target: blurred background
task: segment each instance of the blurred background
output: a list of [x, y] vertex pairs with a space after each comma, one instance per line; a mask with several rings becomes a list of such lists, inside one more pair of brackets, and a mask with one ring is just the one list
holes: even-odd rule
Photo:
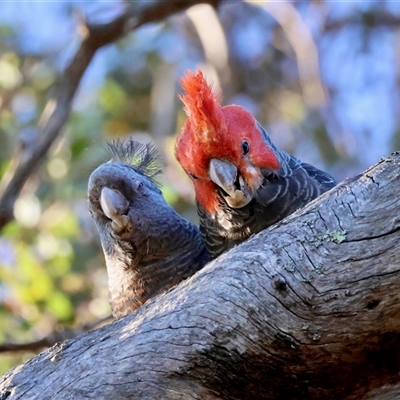
[[[180, 92], [179, 78], [189, 69], [201, 68], [219, 91], [225, 104], [235, 103], [246, 107], [266, 128], [275, 143], [289, 152], [329, 172], [339, 180], [359, 173], [400, 147], [399, 85], [400, 81], [400, 8], [399, 3], [379, 0], [364, 2], [297, 1], [287, 2], [243, 2], [239, 1], [222, 2], [218, 12], [207, 5], [198, 5], [158, 23], [148, 24], [127, 35], [114, 44], [99, 50], [86, 72], [61, 137], [52, 148], [40, 170], [29, 179], [15, 206], [15, 220], [4, 227], [0, 237], [0, 342], [30, 342], [68, 327], [74, 328], [109, 315], [106, 269], [96, 229], [87, 211], [86, 192], [88, 176], [96, 166], [108, 159], [103, 150], [107, 141], [132, 135], [139, 141], [153, 141], [162, 154], [164, 163], [163, 190], [166, 200], [187, 218], [196, 221], [191, 184], [173, 158], [174, 140], [185, 119], [178, 96]], [[41, 113], [57, 85], [57, 80], [81, 42], [79, 26], [85, 18], [91, 22], [107, 22], [123, 11], [124, 1], [109, 2], [0, 2], [0, 169], [2, 176], [20, 143], [34, 140]], [[31, 357], [34, 353], [0, 353], [0, 373]]]

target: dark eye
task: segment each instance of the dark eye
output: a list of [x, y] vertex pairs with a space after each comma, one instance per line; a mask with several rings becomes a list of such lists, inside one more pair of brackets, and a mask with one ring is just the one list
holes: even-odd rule
[[245, 155], [249, 152], [250, 148], [250, 146], [248, 142], [247, 141], [243, 141], [242, 144], [242, 151], [243, 155]]
[[189, 174], [192, 178], [192, 179], [197, 180], [198, 178], [194, 173], [190, 171]]

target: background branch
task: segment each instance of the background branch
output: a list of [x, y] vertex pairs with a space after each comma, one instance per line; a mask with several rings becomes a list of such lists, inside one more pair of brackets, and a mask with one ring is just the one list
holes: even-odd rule
[[[51, 146], [60, 134], [63, 127], [68, 118], [73, 100], [81, 79], [97, 50], [102, 47], [115, 41], [129, 32], [148, 22], [158, 21], [165, 18], [194, 4], [205, 2], [184, 0], [167, 2], [162, 0], [149, 2], [135, 2], [122, 14], [107, 24], [93, 24], [87, 23], [85, 27], [80, 29], [84, 36], [80, 47], [63, 74], [60, 80], [55, 97], [48, 102], [41, 117], [39, 128], [38, 137], [27, 145], [22, 147], [14, 156], [0, 184], [0, 229], [13, 219], [13, 210], [14, 204], [25, 183], [37, 169], [44, 159]], [[220, 0], [211, 0], [206, 2], [216, 6]]]
[[85, 324], [75, 329], [67, 329], [65, 327], [62, 331], [56, 332], [52, 332], [48, 335], [39, 340], [27, 343], [17, 343], [5, 342], [0, 344], [0, 353], [11, 352], [32, 351], [36, 351], [40, 350], [44, 348], [50, 347], [57, 343], [62, 342], [66, 340], [74, 338], [84, 333], [100, 327], [101, 326], [112, 321], [113, 317], [110, 315], [97, 321], [91, 323]]

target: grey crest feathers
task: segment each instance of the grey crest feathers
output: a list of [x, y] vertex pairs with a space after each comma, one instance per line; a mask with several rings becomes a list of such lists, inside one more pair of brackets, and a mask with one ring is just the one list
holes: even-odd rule
[[129, 138], [128, 140], [124, 141], [117, 139], [107, 143], [107, 147], [111, 157], [110, 162], [118, 162], [130, 165], [140, 172], [154, 183], [159, 186], [161, 185], [156, 178], [162, 173], [161, 157], [157, 149], [150, 143], [141, 143]]

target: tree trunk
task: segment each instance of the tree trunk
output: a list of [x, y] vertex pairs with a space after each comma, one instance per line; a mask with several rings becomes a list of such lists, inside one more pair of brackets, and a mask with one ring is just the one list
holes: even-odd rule
[[288, 218], [223, 255], [188, 280], [166, 293], [151, 300], [127, 317], [97, 330], [53, 347], [0, 378], [0, 399], [143, 399], [400, 399], [400, 232], [399, 228], [400, 190], [400, 156], [396, 154], [379, 163], [360, 176], [346, 181]]

